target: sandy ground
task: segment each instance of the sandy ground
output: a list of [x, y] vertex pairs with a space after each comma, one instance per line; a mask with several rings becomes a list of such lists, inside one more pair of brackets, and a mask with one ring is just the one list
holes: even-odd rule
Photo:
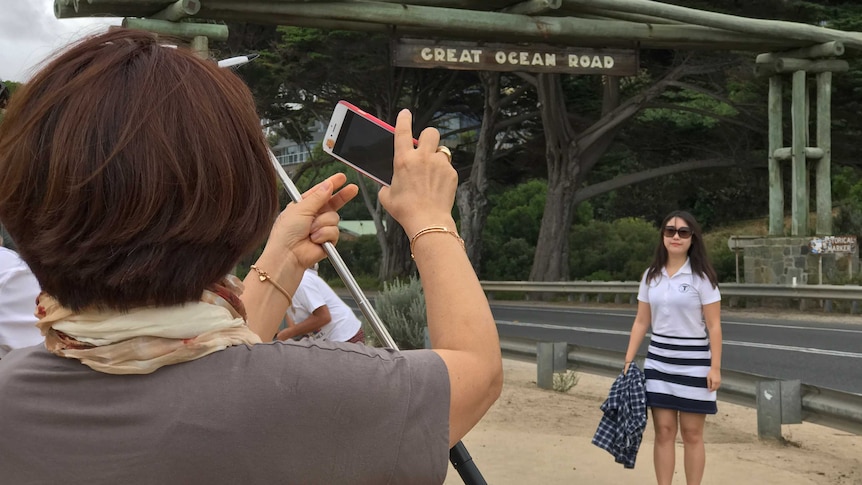
[[[542, 390], [536, 387], [536, 364], [504, 359], [505, 382], [502, 396], [478, 425], [462, 440], [486, 481], [492, 485], [567, 484], [610, 485], [655, 483], [652, 459], [652, 422], [648, 423], [635, 468], [628, 471], [615, 462], [611, 454], [589, 443], [602, 416], [599, 408], [607, 394], [613, 379], [578, 372], [579, 382], [567, 393]], [[862, 436], [852, 434], [808, 423], [783, 426], [784, 443], [759, 440], [756, 433], [756, 413], [754, 409], [719, 401], [719, 414], [707, 418], [705, 433], [707, 464], [703, 485], [749, 484], [768, 485], [862, 485]], [[678, 441], [674, 484], [685, 484], [682, 457], [682, 444]], [[464, 483], [451, 466], [445, 484], [452, 485]]]

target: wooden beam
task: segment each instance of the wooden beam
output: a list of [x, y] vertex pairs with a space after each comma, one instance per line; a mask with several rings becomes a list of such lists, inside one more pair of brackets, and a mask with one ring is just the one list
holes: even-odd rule
[[162, 8], [158, 5], [149, 4], [117, 5], [91, 5], [85, 0], [80, 0], [77, 4], [77, 9], [75, 3], [71, 0], [55, 0], [53, 7], [55, 17], [59, 19], [70, 18], [99, 17], [106, 16], [125, 17], [123, 16], [144, 17], [154, 14]]
[[533, 15], [557, 9], [561, 6], [562, 0], [526, 0], [500, 10], [504, 13], [514, 14]]
[[781, 52], [759, 54], [756, 58], [756, 63], [771, 63], [776, 61], [781, 58], [791, 58], [810, 59], [840, 56], [844, 54], [845, 50], [844, 44], [838, 40], [803, 48]]
[[[823, 158], [824, 154], [823, 150], [818, 147], [810, 147], [806, 146], [804, 149], [804, 155], [807, 160], [819, 160]], [[792, 156], [792, 147], [783, 147], [774, 150], [773, 155], [774, 158], [779, 161], [784, 161], [791, 160]]]
[[171, 4], [163, 10], [151, 16], [150, 18], [160, 20], [174, 21], [175, 22], [188, 17], [196, 15], [200, 9], [200, 0], [175, 0], [177, 1]]
[[681, 25], [684, 23], [673, 20], [650, 16], [623, 12], [619, 12], [614, 10], [589, 7], [584, 7], [575, 9], [559, 11], [558, 13], [583, 18], [597, 18], [613, 20], [617, 20], [647, 24], [656, 24]]
[[837, 40], [843, 41], [847, 46], [862, 48], [862, 34], [819, 27], [806, 24], [774, 20], [755, 19], [699, 10], [646, 0], [563, 0], [563, 8], [583, 6], [588, 6], [671, 19], [695, 25], [735, 32], [810, 41], [816, 43], [821, 43]]
[[638, 42], [647, 47], [688, 47], [693, 44], [711, 48], [737, 48], [751, 43], [761, 48], [766, 45], [794, 46], [793, 42], [773, 38], [741, 35], [700, 26], [637, 24], [619, 21], [602, 21], [554, 17], [532, 17], [494, 12], [481, 12], [374, 2], [293, 4], [287, 3], [272, 4], [258, 1], [240, 2], [229, 0], [208, 0], [203, 3], [198, 17], [231, 20], [239, 13], [258, 22], [292, 25], [300, 18], [330, 21], [354, 21], [387, 24], [400, 28], [410, 28], [427, 30], [442, 38], [481, 37], [486, 39], [515, 38], [519, 40], [541, 40], [547, 43], [578, 43], [582, 45], [625, 46]]
[[122, 23], [122, 27], [145, 30], [158, 34], [177, 37], [190, 40], [200, 36], [206, 37], [211, 40], [220, 41], [226, 41], [228, 37], [228, 26], [221, 24], [211, 24], [184, 22], [171, 22], [162, 20], [125, 18]]
[[769, 76], [782, 73], [787, 73], [799, 71], [806, 71], [811, 73], [830, 72], [846, 72], [849, 68], [849, 63], [844, 60], [833, 59], [819, 60], [814, 60], [783, 58], [779, 58], [773, 62], [766, 64], [765, 63], [755, 64], [754, 73], [758, 76]]

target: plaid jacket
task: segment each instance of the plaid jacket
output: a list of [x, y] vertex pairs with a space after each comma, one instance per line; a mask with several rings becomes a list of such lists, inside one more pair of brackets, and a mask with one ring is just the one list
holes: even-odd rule
[[644, 373], [639, 369], [636, 363], [632, 362], [627, 373], [619, 375], [612, 385], [608, 397], [601, 407], [604, 414], [592, 440], [593, 444], [607, 451], [613, 455], [617, 463], [622, 463], [625, 468], [634, 468], [636, 457], [647, 421], [645, 381]]

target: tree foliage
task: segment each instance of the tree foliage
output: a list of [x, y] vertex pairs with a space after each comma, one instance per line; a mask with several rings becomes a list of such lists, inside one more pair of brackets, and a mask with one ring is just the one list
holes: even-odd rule
[[652, 260], [656, 245], [659, 240], [656, 226], [640, 219], [632, 218], [622, 218], [609, 222], [593, 220], [585, 224], [574, 224], [569, 237], [572, 250], [570, 257], [570, 278], [576, 280], [608, 280], [635, 281], [640, 279], [644, 271]]
[[[641, 50], [641, 72], [615, 81], [599, 76], [559, 76], [559, 87], [543, 99], [536, 76], [504, 74], [500, 80], [500, 96], [515, 95], [513, 102], [501, 110], [501, 118], [496, 124], [496, 144], [487, 169], [488, 215], [482, 235], [480, 275], [487, 279], [526, 279], [530, 272], [528, 263], [540, 242], [540, 225], [550, 193], [572, 206], [551, 222], [572, 228], [557, 232], [570, 247], [560, 252], [560, 277], [623, 277], [643, 265], [643, 258], [617, 248], [601, 267], [593, 261], [608, 254], [585, 255], [590, 237], [616, 248], [640, 246], [617, 233], [623, 230], [639, 235], [673, 209], [687, 209], [708, 229], [738, 220], [765, 216], [768, 203], [766, 81], [753, 77], [754, 52], [681, 52], [669, 50]], [[242, 42], [258, 47], [262, 59], [240, 71], [254, 89], [262, 113], [284, 136], [301, 141], [310, 119], [327, 119], [336, 100], [346, 98], [389, 121], [402, 106], [423, 114], [414, 126], [433, 124], [435, 113], [458, 113], [481, 121], [482, 93], [474, 73], [390, 67], [388, 56], [388, 36], [297, 28], [257, 29], [248, 26], [239, 45], [230, 46], [234, 53], [243, 53]], [[850, 189], [858, 184], [862, 129], [857, 120], [862, 103], [862, 60], [848, 50], [849, 72], [836, 74], [833, 80], [833, 159], [838, 217], [835, 230], [852, 231], [859, 194]], [[759, 2], [678, 0], [667, 3], [743, 16], [786, 20], [862, 32], [862, 5], [845, 1], [764, 0]], [[474, 160], [478, 125], [460, 131], [456, 160]], [[556, 156], [579, 159], [580, 165], [561, 176], [560, 165], [547, 164], [549, 139], [559, 152]], [[311, 183], [341, 166], [314, 163], [300, 178]], [[542, 120], [536, 116], [536, 109], [551, 105], [560, 111]], [[666, 169], [676, 165], [701, 169], [676, 173]], [[458, 167], [461, 176], [470, 176], [469, 162]], [[687, 69], [681, 76], [667, 75], [684, 64]], [[555, 132], [565, 124], [571, 132], [562, 136]], [[359, 204], [345, 212], [361, 216]], [[785, 182], [785, 201], [790, 201], [790, 184]], [[627, 182], [633, 174], [644, 174], [635, 183]], [[634, 260], [629, 267], [616, 259]], [[597, 143], [599, 130], [608, 135]]]

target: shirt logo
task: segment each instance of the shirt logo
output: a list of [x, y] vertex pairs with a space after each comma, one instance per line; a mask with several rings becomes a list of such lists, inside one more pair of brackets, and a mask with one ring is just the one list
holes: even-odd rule
[[684, 293], [688, 292], [691, 288], [691, 285], [687, 284], [683, 284], [678, 287], [679, 292]]

